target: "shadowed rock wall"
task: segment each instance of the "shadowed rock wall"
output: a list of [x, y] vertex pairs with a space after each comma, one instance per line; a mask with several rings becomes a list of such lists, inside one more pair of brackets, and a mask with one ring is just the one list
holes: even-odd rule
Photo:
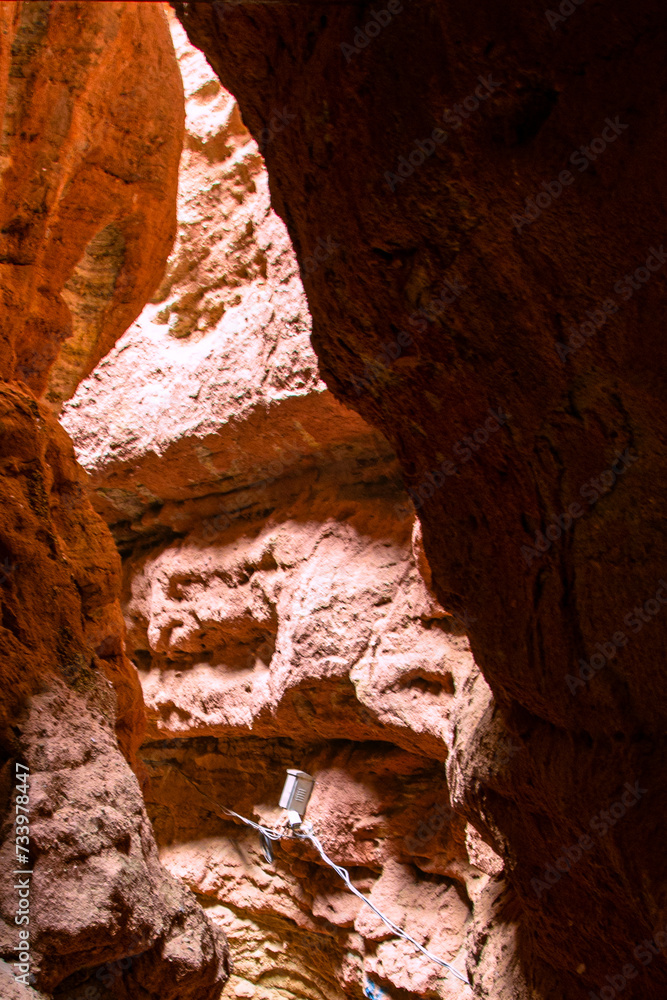
[[[448, 772], [456, 804], [504, 858], [512, 887], [489, 904], [495, 930], [479, 934], [473, 960], [477, 996], [563, 997], [622, 987], [627, 997], [663, 997], [667, 980], [663, 946], [667, 915], [663, 833], [665, 811], [664, 548], [661, 531], [664, 502], [664, 197], [662, 173], [666, 72], [663, 54], [667, 14], [655, 0], [574, 6], [567, 15], [516, 2], [463, 5], [431, 0], [381, 9], [364, 3], [174, 3], [184, 26], [238, 100], [247, 125], [264, 148], [275, 209], [286, 223], [298, 257], [313, 319], [313, 342], [328, 389], [383, 431], [397, 453], [406, 482], [416, 497], [435, 589], [444, 607], [467, 616], [473, 653], [494, 693], [497, 709], [480, 715], [463, 710], [454, 725]], [[523, 751], [490, 769], [486, 748], [509, 736]], [[337, 247], [317, 268], [305, 266], [321, 239]], [[490, 408], [506, 417], [498, 429], [487, 423]]]

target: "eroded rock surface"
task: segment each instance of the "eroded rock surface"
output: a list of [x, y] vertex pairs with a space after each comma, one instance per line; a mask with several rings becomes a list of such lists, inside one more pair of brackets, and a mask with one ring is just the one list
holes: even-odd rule
[[[77, 378], [93, 365], [154, 290], [170, 246], [182, 116], [178, 71], [163, 14], [154, 4], [40, 3], [0, 4], [0, 106], [3, 116], [2, 290], [2, 360], [0, 392], [0, 642], [3, 676], [0, 710], [0, 993], [11, 1000], [103, 1000], [168, 1000], [218, 1000], [228, 973], [226, 941], [190, 892], [161, 866], [138, 780], [137, 748], [143, 736], [144, 708], [137, 673], [127, 657], [120, 603], [121, 563], [107, 526], [90, 504], [84, 474], [75, 460], [72, 444], [49, 406], [75, 388]], [[55, 373], [47, 402], [35, 397], [46, 388], [50, 369]], [[119, 264], [117, 233], [123, 234], [125, 256]], [[29, 767], [28, 788], [16, 786]], [[30, 935], [19, 948], [19, 930]], [[91, 319], [85, 331], [76, 318]]]
[[277, 803], [287, 767], [302, 767], [318, 779], [307, 815], [334, 860], [352, 869], [354, 880], [388, 916], [439, 955], [465, 969], [464, 941], [471, 924], [472, 896], [481, 891], [487, 869], [466, 845], [466, 821], [451, 811], [445, 773], [447, 721], [455, 695], [475, 669], [461, 626], [429, 596], [411, 555], [411, 517], [395, 517], [397, 494], [341, 498], [333, 485], [317, 481], [300, 503], [273, 511], [268, 521], [231, 526], [211, 543], [195, 532], [180, 540], [130, 557], [126, 563], [128, 640], [139, 669], [150, 723], [143, 757], [154, 777], [148, 799], [165, 865], [205, 898], [230, 940], [235, 966], [232, 990], [255, 989], [257, 997], [357, 996], [365, 980], [420, 996], [463, 997], [469, 990], [397, 940], [308, 849], [285, 838], [272, 866], [264, 859], [258, 836], [226, 818], [216, 803], [273, 827], [285, 825]]
[[[667, 898], [662, 830], [666, 811], [664, 655], [664, 543], [659, 516], [665, 502], [664, 387], [664, 203], [659, 142], [665, 115], [664, 6], [654, 0], [573, 7], [554, 19], [530, 4], [432, 2], [394, 5], [392, 17], [360, 4], [174, 3], [189, 34], [239, 101], [245, 121], [256, 138], [271, 133], [265, 149], [274, 205], [285, 222], [302, 265], [322, 234], [339, 247], [319, 269], [302, 273], [313, 318], [313, 341], [328, 388], [385, 433], [419, 502], [426, 550], [439, 600], [468, 616], [472, 649], [498, 703], [485, 712], [463, 708], [453, 719], [449, 777], [456, 803], [505, 857], [512, 890], [498, 906], [513, 921], [505, 958], [480, 936], [475, 988], [480, 996], [561, 998], [623, 987], [623, 996], [659, 999], [667, 988], [664, 950]], [[488, 751], [503, 736], [522, 748], [501, 767], [490, 767]], [[583, 836], [592, 838], [574, 864], [561, 859]], [[645, 940], [657, 948], [646, 969], [634, 950]], [[270, 124], [285, 109], [297, 118], [279, 131]], [[507, 415], [499, 429], [486, 426], [490, 408]], [[637, 781], [644, 791], [631, 807], [622, 798]]]
[[338, 461], [395, 462], [386, 442], [352, 411], [340, 405], [321, 382], [309, 340], [310, 318], [296, 261], [285, 227], [270, 207], [268, 181], [259, 149], [240, 119], [238, 108], [176, 22], [173, 29], [186, 89], [187, 123], [179, 185], [177, 243], [154, 299], [64, 409], [63, 423], [76, 439], [78, 456], [91, 476], [98, 508], [113, 526], [118, 541], [187, 529], [203, 518], [221, 515], [223, 510], [235, 514], [254, 502], [246, 488], [271, 484], [289, 469], [305, 471]]
[[[0, 953], [8, 964], [15, 960], [18, 909], [15, 810], [16, 760], [30, 768], [29, 793], [30, 871], [30, 982], [47, 994], [78, 997], [111, 976], [110, 995], [125, 998], [127, 990], [139, 989], [145, 997], [218, 997], [225, 978], [226, 946], [220, 932], [209, 923], [193, 896], [161, 868], [139, 784], [127, 761], [136, 764], [136, 751], [143, 732], [143, 703], [135, 671], [127, 658], [119, 603], [120, 561], [107, 528], [87, 498], [69, 439], [47, 408], [28, 393], [6, 385], [0, 389], [2, 452], [2, 650], [5, 680], [1, 702], [3, 766], [2, 771], [3, 819], [0, 852]], [[123, 958], [125, 965], [109, 967]]]
[[[65, 407], [62, 416], [95, 488], [95, 506], [106, 516], [125, 555], [125, 611], [130, 655], [138, 667], [147, 707], [148, 729], [141, 756], [151, 776], [146, 799], [165, 866], [188, 885], [229, 939], [234, 966], [228, 995], [266, 1000], [359, 999], [373, 986], [394, 997], [464, 998], [471, 990], [397, 938], [352, 894], [310, 847], [289, 837], [278, 802], [287, 767], [301, 767], [318, 777], [307, 815], [335, 861], [349, 867], [355, 884], [406, 931], [464, 972], [476, 901], [501, 882], [502, 861], [450, 805], [445, 768], [455, 702], [460, 697], [480, 715], [493, 711], [493, 700], [471, 657], [463, 622], [437, 603], [413, 513], [387, 442], [356, 415], [336, 402], [320, 380], [309, 341], [310, 319], [286, 229], [270, 208], [266, 175], [257, 146], [240, 121], [237, 107], [175, 23], [173, 30], [185, 83], [187, 120], [179, 199], [179, 237], [157, 296]], [[224, 807], [285, 831], [270, 863], [255, 833], [224, 813]], [[519, 748], [495, 746], [496, 766]]]
[[80, 379], [89, 373], [138, 314], [160, 280], [175, 233], [175, 195], [182, 136], [182, 88], [166, 21], [158, 3], [52, 1], [2, 3], [2, 45], [0, 57], [0, 106], [3, 112], [0, 162], [3, 190], [0, 231], [2, 378], [17, 377], [55, 405], [72, 395]]

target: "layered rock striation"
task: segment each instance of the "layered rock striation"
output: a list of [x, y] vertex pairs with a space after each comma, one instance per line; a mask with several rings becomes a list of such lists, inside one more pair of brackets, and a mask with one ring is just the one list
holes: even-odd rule
[[175, 67], [167, 24], [155, 4], [50, 1], [3, 3], [0, 99], [3, 109], [0, 163], [4, 193], [0, 226], [0, 266], [2, 270], [2, 377], [17, 377], [56, 406], [73, 393], [80, 379], [91, 371], [142, 308], [160, 280], [175, 233], [175, 192], [182, 135], [182, 85]]
[[0, 8], [0, 106], [2, 113], [1, 337], [0, 430], [0, 636], [4, 680], [0, 697], [0, 993], [12, 1000], [142, 998], [218, 1000], [229, 971], [225, 939], [188, 890], [161, 866], [137, 775], [146, 778], [136, 754], [143, 735], [144, 709], [136, 671], [127, 657], [120, 602], [121, 563], [109, 529], [90, 503], [85, 474], [76, 462], [71, 442], [52, 411], [98, 361], [157, 285], [171, 244], [183, 115], [180, 79], [164, 14], [152, 3], [1, 3]]
[[119, 545], [184, 531], [207, 518], [213, 520], [212, 533], [255, 502], [263, 512], [271, 506], [270, 496], [287, 472], [308, 475], [336, 463], [384, 467], [384, 475], [396, 477], [395, 461], [386, 441], [352, 411], [340, 405], [319, 379], [316, 360], [309, 343], [310, 317], [292, 248], [283, 224], [271, 209], [266, 171], [258, 147], [241, 121], [238, 107], [175, 23], [177, 47], [186, 88], [187, 120], [178, 198], [178, 237], [162, 282], [153, 299], [63, 410], [63, 424], [76, 439], [78, 456], [91, 476], [97, 507], [112, 526]]

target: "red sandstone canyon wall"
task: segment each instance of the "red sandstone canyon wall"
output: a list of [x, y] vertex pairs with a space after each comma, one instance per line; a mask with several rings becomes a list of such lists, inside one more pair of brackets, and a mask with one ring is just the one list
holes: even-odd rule
[[[234, 967], [228, 995], [259, 1000], [360, 997], [369, 985], [393, 995], [464, 997], [470, 989], [391, 934], [308, 848], [285, 837], [269, 863], [254, 832], [224, 815], [223, 806], [273, 826], [285, 823], [277, 803], [287, 767], [304, 767], [317, 777], [308, 816], [334, 860], [351, 868], [354, 881], [386, 914], [462, 971], [484, 892], [495, 888], [503, 863], [450, 805], [445, 769], [453, 706], [459, 700], [481, 715], [493, 701], [471, 658], [463, 623], [440, 606], [427, 585], [429, 574], [413, 513], [386, 440], [335, 399], [320, 380], [309, 339], [311, 321], [294, 253], [284, 226], [270, 207], [267, 175], [259, 149], [240, 119], [238, 107], [175, 21], [172, 27], [186, 92], [186, 133], [179, 180], [178, 237], [161, 286], [150, 304], [63, 408], [62, 419], [90, 476], [95, 506], [108, 519], [124, 558], [124, 597], [128, 650], [139, 671], [148, 715], [147, 736], [140, 753], [151, 778], [146, 794], [163, 864], [193, 890], [229, 940]], [[495, 747], [499, 761], [514, 748]]]
[[4, 190], [1, 221], [3, 378], [15, 375], [54, 404], [69, 396], [138, 313], [158, 283], [175, 234], [174, 194], [182, 135], [182, 87], [173, 65], [167, 26], [154, 4], [51, 2], [3, 2], [2, 7], [2, 99], [4, 109], [1, 166]]
[[[565, 14], [519, 3], [463, 5], [437, 0], [399, 5], [174, 3], [183, 25], [239, 102], [244, 121], [264, 148], [274, 206], [287, 225], [301, 267], [322, 377], [333, 394], [386, 434], [416, 499], [435, 590], [444, 608], [466, 616], [473, 654], [494, 694], [495, 710], [479, 716], [464, 711], [455, 719], [447, 772], [455, 804], [505, 860], [508, 884], [495, 903], [493, 926], [480, 934], [469, 964], [477, 996], [569, 997], [623, 988], [625, 997], [663, 997], [667, 975], [662, 946], [667, 918], [662, 827], [665, 813], [664, 554], [661, 514], [665, 501], [664, 408], [664, 191], [661, 183], [665, 110], [664, 7], [653, 0], [580, 5]], [[511, 739], [521, 750], [494, 768], [488, 751], [501, 739]], [[321, 239], [335, 249], [315, 268], [305, 266]], [[499, 950], [500, 926], [509, 934]]]
[[[10, 1000], [217, 1000], [221, 993], [260, 1000], [377, 996], [463, 998], [663, 997], [665, 992], [663, 581], [664, 462], [662, 157], [665, 12], [652, 0], [582, 4], [556, 12], [519, 5], [387, 4], [173, 3], [195, 49], [161, 4], [41, 2], [0, 3], [0, 101], [2, 116], [0, 640], [3, 646], [0, 985]], [[284, 836], [270, 862], [255, 834], [224, 812], [226, 806], [287, 832], [277, 803], [286, 766], [317, 776], [308, 816], [328, 850], [383, 912], [470, 977], [470, 987], [445, 974], [375, 920], [310, 849]], [[31, 977], [17, 982], [16, 865], [30, 862]], [[16, 764], [30, 768], [30, 852], [16, 850]]]
[[[109, 530], [90, 504], [85, 474], [75, 460], [71, 440], [54, 418], [51, 405], [70, 394], [142, 306], [160, 279], [173, 238], [177, 175], [183, 123], [182, 87], [165, 18], [158, 5], [122, 3], [19, 3], [0, 5], [0, 106], [2, 110], [2, 197], [0, 449], [0, 639], [4, 674], [1, 697], [0, 992], [13, 1000], [48, 997], [218, 998], [228, 973], [226, 942], [191, 894], [161, 866], [135, 768], [145, 720], [140, 685], [127, 655], [120, 603], [121, 564]], [[28, 788], [16, 777], [29, 771]], [[18, 957], [29, 946], [30, 961]]]

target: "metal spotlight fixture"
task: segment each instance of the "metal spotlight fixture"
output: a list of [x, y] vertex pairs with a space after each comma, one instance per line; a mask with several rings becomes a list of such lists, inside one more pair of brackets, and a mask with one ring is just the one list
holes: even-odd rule
[[287, 769], [287, 776], [280, 799], [279, 805], [287, 810], [290, 826], [296, 826], [302, 824], [315, 779], [304, 771], [293, 769]]

